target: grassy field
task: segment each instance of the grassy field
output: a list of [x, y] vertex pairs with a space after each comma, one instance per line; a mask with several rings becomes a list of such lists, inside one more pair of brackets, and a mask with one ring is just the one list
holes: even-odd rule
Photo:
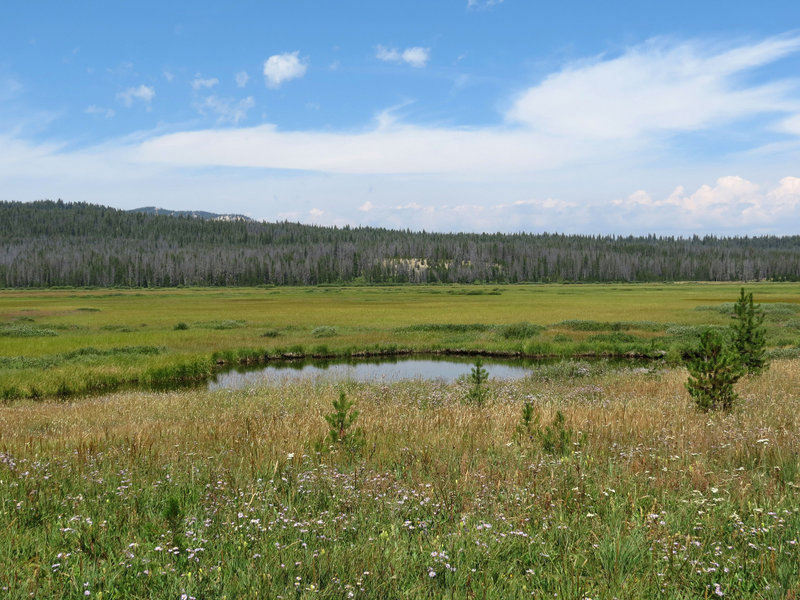
[[[640, 355], [678, 357], [681, 350], [695, 342], [700, 325], [728, 325], [731, 302], [738, 296], [739, 286], [731, 284], [671, 284], [667, 285], [572, 285], [341, 287], [246, 289], [92, 290], [0, 291], [0, 399], [11, 401], [22, 398], [63, 397], [113, 390], [130, 383], [150, 386], [204, 379], [221, 363], [261, 362], [286, 356], [345, 356], [407, 352], [481, 352], [536, 356]], [[768, 343], [777, 355], [795, 356], [800, 338], [800, 284], [749, 284], [748, 288], [767, 310]]]
[[[489, 397], [483, 408], [464, 402], [468, 385], [417, 381], [389, 385], [304, 383], [237, 391], [126, 392], [71, 402], [20, 403], [0, 409], [0, 588], [8, 598], [523, 598], [797, 598], [800, 593], [800, 464], [800, 361], [780, 359], [763, 376], [739, 383], [741, 403], [731, 415], [696, 412], [683, 387], [685, 372], [671, 369], [613, 371], [567, 363], [516, 382], [489, 382]], [[326, 416], [341, 390], [355, 403], [365, 443], [353, 449], [326, 441]], [[522, 406], [528, 402], [539, 425], [522, 427]]]
[[[767, 373], [738, 382], [739, 403], [731, 414], [699, 413], [685, 390], [686, 371], [663, 360], [646, 367], [574, 360], [540, 367], [523, 381], [489, 381], [484, 405], [469, 400], [469, 382], [336, 383], [314, 380], [235, 390], [119, 391], [78, 399], [77, 394], [120, 384], [202, 376], [219, 360], [261, 359], [301, 353], [358, 354], [366, 351], [449, 350], [564, 354], [675, 352], [694, 339], [701, 325], [726, 326], [739, 286], [694, 284], [654, 286], [552, 286], [119, 291], [97, 290], [4, 291], [0, 295], [0, 373], [7, 398], [0, 417], [0, 591], [8, 598], [555, 598], [581, 599], [720, 598], [797, 599], [800, 595], [800, 360], [796, 359], [799, 285], [763, 284], [748, 286], [765, 309], [773, 361]], [[359, 412], [343, 443], [332, 442], [326, 417], [342, 391]]]

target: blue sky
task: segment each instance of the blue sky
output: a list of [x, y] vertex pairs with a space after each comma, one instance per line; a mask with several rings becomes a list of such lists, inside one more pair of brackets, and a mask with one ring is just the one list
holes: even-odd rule
[[797, 234], [800, 227], [800, 2], [640, 2], [481, 0], [377, 2], [288, 2], [20, 2], [4, 5], [0, 34], [0, 199], [26, 201], [52, 197], [129, 208], [144, 206], [242, 213], [258, 219], [451, 231], [514, 231], [619, 234]]

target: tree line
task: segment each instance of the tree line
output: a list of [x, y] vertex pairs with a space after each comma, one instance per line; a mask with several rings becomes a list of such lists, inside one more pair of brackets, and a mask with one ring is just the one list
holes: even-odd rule
[[60, 201], [0, 202], [0, 287], [97, 286], [165, 287], [199, 285], [306, 285], [344, 283], [427, 283], [608, 282], [800, 280], [800, 236], [717, 237], [603, 236], [544, 233], [493, 234], [416, 232], [367, 227], [324, 227], [285, 222], [270, 223], [244, 220], [218, 220], [127, 211], [83, 203], [66, 203]]

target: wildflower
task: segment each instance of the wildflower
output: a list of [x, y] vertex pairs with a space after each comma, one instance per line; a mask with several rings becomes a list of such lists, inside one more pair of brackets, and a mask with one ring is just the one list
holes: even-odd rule
[[437, 574], [434, 570], [431, 569], [428, 571], [428, 575], [431, 579], [435, 578]]

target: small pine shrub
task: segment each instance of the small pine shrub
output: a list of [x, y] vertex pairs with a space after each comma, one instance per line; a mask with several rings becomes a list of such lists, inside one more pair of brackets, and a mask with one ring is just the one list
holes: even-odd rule
[[363, 430], [359, 428], [352, 428], [360, 412], [353, 408], [354, 402], [347, 399], [345, 392], [341, 391], [338, 400], [334, 400], [332, 404], [334, 411], [324, 416], [329, 426], [328, 441], [336, 448], [342, 447], [352, 454], [360, 452], [365, 442]]
[[184, 322], [178, 322], [173, 328], [174, 330], [179, 331], [188, 330], [189, 328], [188, 324]]
[[475, 404], [480, 407], [484, 405], [489, 391], [484, 386], [489, 376], [487, 370], [483, 368], [482, 361], [478, 358], [474, 364], [469, 377], [469, 381], [472, 386], [468, 392], [466, 397], [467, 401]]
[[585, 436], [578, 436], [571, 427], [567, 427], [565, 418], [561, 410], [557, 412], [552, 422], [544, 427], [540, 427], [540, 416], [535, 411], [533, 402], [529, 399], [523, 404], [521, 417], [516, 432], [518, 439], [522, 442], [532, 443], [537, 446], [545, 453], [558, 456], [563, 456], [572, 452], [575, 445], [579, 445], [583, 443]]
[[699, 349], [690, 353], [685, 363], [690, 375], [685, 385], [699, 409], [704, 412], [720, 409], [727, 411], [731, 410], [737, 397], [733, 388], [744, 372], [742, 363], [736, 352], [730, 348], [721, 335], [712, 329], [701, 333]]
[[568, 454], [572, 451], [573, 444], [578, 442], [577, 436], [571, 427], [566, 426], [566, 419], [561, 411], [557, 411], [556, 415], [551, 423], [536, 432], [536, 436], [543, 452], [554, 455], [562, 456]]

